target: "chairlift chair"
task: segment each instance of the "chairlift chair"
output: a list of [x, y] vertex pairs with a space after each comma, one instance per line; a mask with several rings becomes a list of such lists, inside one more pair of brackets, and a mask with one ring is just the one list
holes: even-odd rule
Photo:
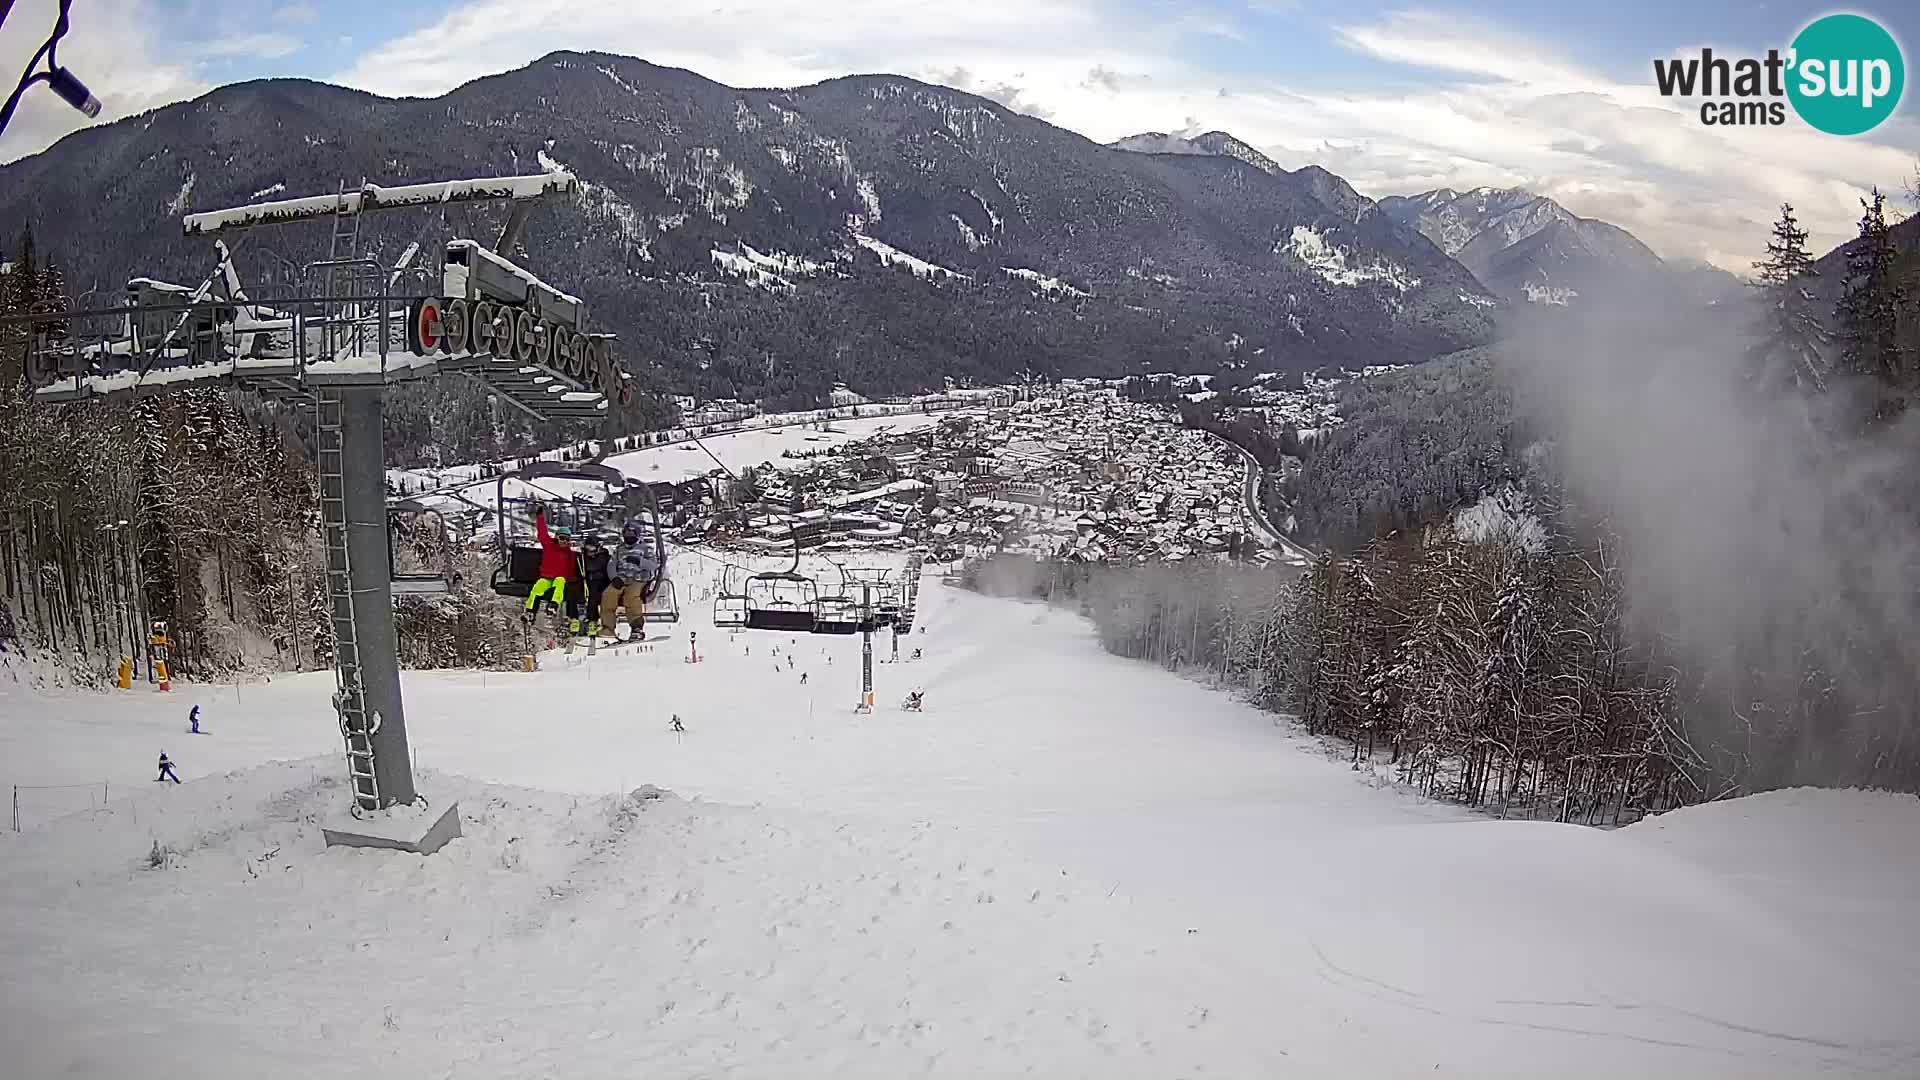
[[744, 581], [745, 617], [742, 626], [747, 629], [797, 633], [816, 633], [818, 608], [817, 585], [809, 576], [799, 573], [800, 551], [797, 534], [790, 533], [793, 546], [793, 561], [786, 570], [762, 572], [750, 575]]
[[729, 565], [723, 570], [719, 588], [714, 598], [713, 625], [718, 628], [744, 628], [747, 622], [749, 598], [743, 584], [738, 588], [732, 587], [732, 575], [735, 568]]
[[[841, 615], [833, 622], [834, 628], [823, 632], [851, 634], [874, 631], [894, 623], [900, 612], [895, 583], [891, 579], [892, 571], [882, 568], [849, 568], [836, 563], [835, 567], [841, 579], [838, 595], [831, 598]], [[822, 598], [822, 617], [824, 622], [829, 598]]]
[[752, 630], [765, 630], [794, 633], [817, 633], [817, 587], [811, 578], [796, 572], [766, 572], [750, 576], [746, 582], [747, 601], [744, 628]]
[[501, 473], [496, 482], [496, 542], [499, 564], [492, 575], [491, 588], [498, 595], [524, 600], [540, 578], [542, 548], [524, 528], [516, 535], [510, 523], [530, 521], [530, 515], [510, 513], [510, 505], [527, 505], [535, 500], [505, 495], [507, 481], [516, 479], [538, 489], [537, 479], [551, 479], [585, 481], [602, 485], [603, 500], [596, 502], [580, 498], [555, 498], [546, 502], [550, 528], [566, 527], [577, 536], [590, 530], [618, 525], [624, 506], [613, 498], [613, 491], [625, 488], [626, 478], [615, 468], [597, 464], [536, 461], [517, 471]]
[[[388, 545], [390, 590], [394, 596], [436, 596], [449, 594], [458, 584], [459, 576], [454, 568], [454, 544], [449, 527], [439, 511], [411, 497], [388, 502]], [[432, 518], [437, 546], [438, 569], [401, 571], [398, 557], [400, 546], [409, 539], [406, 535], [413, 527], [412, 523], [420, 522]]]
[[812, 632], [821, 634], [850, 635], [860, 632], [862, 622], [860, 604], [858, 600], [844, 594], [818, 597], [816, 602], [817, 612], [815, 624]]
[[645, 482], [634, 482], [626, 485], [624, 491], [627, 512], [624, 525], [634, 527], [643, 534], [642, 543], [648, 543], [654, 548], [657, 571], [653, 579], [643, 584], [643, 608], [637, 620], [633, 612], [626, 612], [628, 623], [649, 622], [677, 623], [680, 615], [675, 584], [667, 572], [668, 560], [664, 536], [664, 525], [653, 485]]

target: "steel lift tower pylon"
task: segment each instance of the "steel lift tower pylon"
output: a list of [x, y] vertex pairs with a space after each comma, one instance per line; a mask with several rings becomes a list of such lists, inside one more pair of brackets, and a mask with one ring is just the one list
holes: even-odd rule
[[[498, 398], [540, 419], [601, 420], [614, 397], [626, 400], [626, 376], [612, 363], [609, 335], [588, 332], [586, 305], [517, 266], [508, 256], [534, 199], [575, 190], [572, 175], [550, 174], [357, 189], [189, 215], [183, 221], [187, 236], [216, 236], [271, 225], [332, 219], [329, 257], [306, 265], [295, 296], [250, 298], [241, 286], [226, 242], [216, 241], [217, 267], [197, 289], [135, 277], [123, 307], [20, 316], [6, 321], [29, 326], [29, 378], [40, 401], [70, 402], [218, 386], [248, 389], [286, 405], [315, 409], [317, 475], [337, 678], [334, 697], [352, 792], [350, 813], [325, 829], [327, 842], [430, 852], [460, 833], [456, 806], [429, 811], [414, 782], [395, 647], [383, 441], [385, 389], [392, 384], [454, 370], [479, 380]], [[511, 201], [510, 219], [495, 245], [453, 238], [439, 267], [416, 267], [417, 242], [390, 268], [358, 251], [360, 219], [368, 212], [489, 200]]]

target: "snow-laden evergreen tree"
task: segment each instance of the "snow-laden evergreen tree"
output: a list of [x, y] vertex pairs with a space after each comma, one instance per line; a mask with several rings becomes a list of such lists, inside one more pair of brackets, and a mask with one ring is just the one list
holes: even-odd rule
[[1780, 217], [1774, 224], [1764, 258], [1754, 263], [1754, 285], [1765, 292], [1765, 313], [1760, 340], [1754, 348], [1753, 375], [1766, 389], [1789, 384], [1807, 393], [1825, 390], [1829, 363], [1826, 354], [1828, 335], [1820, 316], [1819, 305], [1811, 291], [1817, 271], [1807, 246], [1808, 232], [1800, 227], [1790, 204], [1782, 203]]
[[1905, 411], [1916, 388], [1915, 363], [1910, 346], [1900, 338], [1901, 309], [1908, 301], [1905, 288], [1896, 271], [1897, 250], [1885, 212], [1885, 195], [1876, 188], [1863, 205], [1857, 241], [1847, 254], [1847, 286], [1839, 305], [1845, 339], [1844, 362], [1848, 371], [1867, 380], [1869, 399], [1868, 419], [1870, 423], [1887, 422]]

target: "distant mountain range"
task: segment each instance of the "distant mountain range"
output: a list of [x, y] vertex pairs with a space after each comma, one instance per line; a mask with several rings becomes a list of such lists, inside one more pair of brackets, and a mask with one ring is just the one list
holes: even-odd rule
[[1740, 281], [1733, 276], [1703, 263], [1666, 262], [1625, 229], [1595, 219], [1579, 217], [1552, 200], [1525, 190], [1482, 187], [1463, 192], [1443, 188], [1414, 195], [1383, 198], [1377, 205], [1383, 214], [1413, 227], [1467, 267], [1488, 289], [1511, 300], [1540, 304], [1575, 304], [1581, 295], [1632, 287], [1675, 285], [1710, 302], [1734, 294]]
[[[1031, 373], [1081, 375], [1150, 371], [1285, 370], [1419, 360], [1490, 340], [1499, 303], [1462, 264], [1323, 169], [1285, 170], [1230, 136], [1207, 140], [1218, 152], [1138, 153], [1107, 147], [974, 95], [891, 75], [855, 76], [795, 89], [740, 89], [629, 57], [564, 51], [430, 99], [392, 100], [314, 82], [275, 79], [223, 87], [195, 100], [71, 135], [46, 152], [0, 168], [0, 231], [31, 224], [40, 250], [59, 260], [74, 291], [109, 295], [136, 273], [196, 284], [211, 267], [209, 244], [181, 236], [180, 214], [335, 190], [340, 181], [394, 183], [567, 169], [582, 182], [573, 201], [536, 209], [516, 257], [544, 277], [586, 299], [626, 366], [662, 390], [800, 404], [823, 398], [837, 381], [869, 395], [940, 387], [944, 378], [990, 382]], [[503, 209], [369, 216], [360, 246], [390, 261], [410, 242], [460, 233], [491, 240]], [[326, 250], [325, 222], [257, 231], [236, 246], [242, 271], [259, 283]]]
[[1293, 180], [1333, 211], [1357, 221], [1374, 211], [1415, 230], [1468, 269], [1490, 291], [1513, 302], [1558, 305], [1578, 302], [1581, 295], [1652, 286], [1665, 290], [1676, 284], [1686, 293], [1709, 303], [1735, 294], [1738, 279], [1701, 262], [1665, 261], [1626, 230], [1599, 220], [1579, 217], [1550, 199], [1523, 189], [1479, 188], [1464, 192], [1443, 188], [1408, 196], [1391, 196], [1376, 201], [1358, 193], [1345, 180], [1315, 165], [1289, 172], [1259, 150], [1226, 132], [1217, 130], [1194, 136], [1145, 131], [1110, 143], [1111, 147], [1145, 154], [1231, 157], [1273, 175]]

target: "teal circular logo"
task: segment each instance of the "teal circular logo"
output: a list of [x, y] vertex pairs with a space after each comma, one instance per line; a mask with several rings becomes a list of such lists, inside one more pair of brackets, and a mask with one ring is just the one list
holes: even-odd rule
[[1796, 113], [1812, 127], [1832, 135], [1855, 135], [1871, 130], [1893, 113], [1904, 88], [1904, 62], [1898, 45], [1890, 33], [1874, 20], [1855, 14], [1832, 14], [1817, 19], [1801, 30], [1792, 43], [1787, 92]]

